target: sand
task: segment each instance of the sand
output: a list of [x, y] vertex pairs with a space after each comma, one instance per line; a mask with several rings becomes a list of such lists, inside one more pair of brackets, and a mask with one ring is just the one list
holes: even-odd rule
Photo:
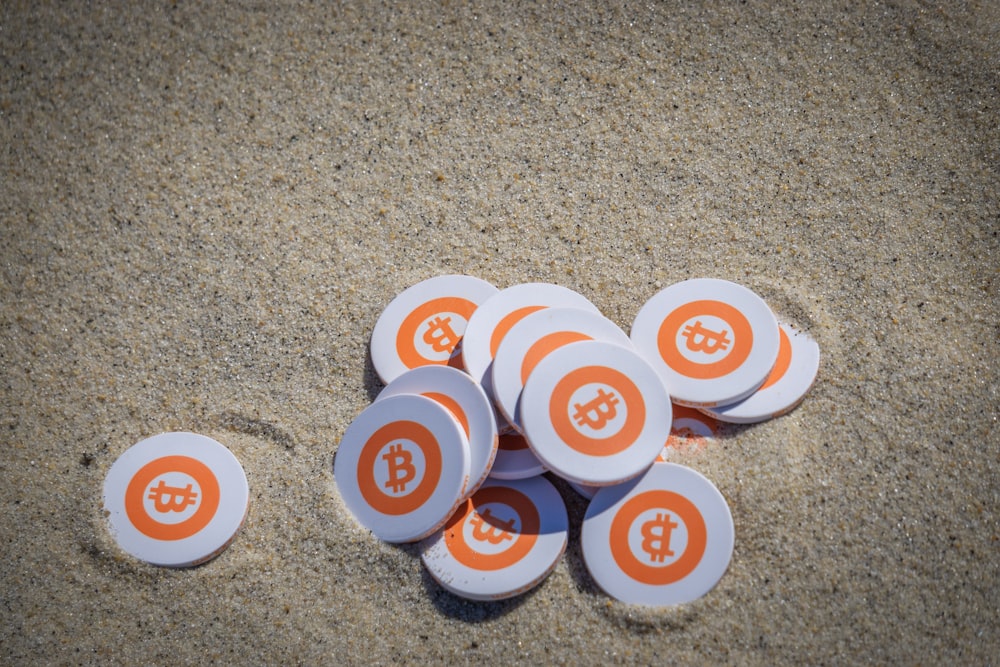
[[[0, 9], [0, 356], [2, 360], [0, 496], [0, 661], [8, 664], [349, 663], [439, 662], [816, 664], [821, 663], [988, 664], [1000, 655], [998, 232], [1000, 228], [1000, 5], [995, 2], [834, 3], [809, 0], [797, 3], [574, 3], [563, 8], [507, 3], [245, 3], [4, 3]], [[420, 280], [445, 273], [474, 274], [500, 287], [545, 280], [578, 290], [626, 330], [642, 304], [663, 287], [690, 277], [719, 277], [747, 285], [819, 342], [823, 356], [818, 383], [795, 413], [753, 427], [731, 427], [709, 446], [677, 458], [712, 479], [730, 503], [737, 531], [733, 562], [717, 587], [697, 602], [662, 610], [634, 608], [611, 600], [592, 583], [580, 556], [578, 527], [558, 568], [538, 589], [506, 602], [473, 604], [444, 592], [424, 573], [416, 547], [381, 544], [346, 515], [330, 467], [342, 433], [380, 389], [366, 349], [377, 316], [394, 295]], [[231, 547], [198, 569], [170, 570], [142, 564], [118, 549], [101, 514], [102, 480], [117, 456], [143, 437], [170, 430], [194, 430], [222, 441], [243, 463], [251, 488], [251, 515]], [[561, 484], [573, 526], [579, 526], [586, 503]]]

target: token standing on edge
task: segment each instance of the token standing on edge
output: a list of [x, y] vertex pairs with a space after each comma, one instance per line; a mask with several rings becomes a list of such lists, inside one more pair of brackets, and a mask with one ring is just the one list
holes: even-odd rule
[[104, 505], [114, 538], [127, 553], [155, 565], [173, 567], [189, 567], [210, 560], [228, 546], [245, 520], [249, 501], [249, 488], [243, 468], [232, 453], [220, 443], [206, 436], [185, 432], [171, 432], [150, 437], [132, 446], [117, 459], [106, 476], [104, 486]]

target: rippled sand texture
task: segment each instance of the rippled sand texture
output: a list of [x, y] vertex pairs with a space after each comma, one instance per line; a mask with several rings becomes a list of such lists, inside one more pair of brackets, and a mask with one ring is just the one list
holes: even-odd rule
[[[771, 8], [771, 3], [575, 3], [565, 10], [510, 3], [384, 6], [371, 4], [3, 3], [0, 7], [0, 267], [0, 419], [0, 657], [4, 663], [425, 663], [447, 659], [545, 663], [988, 663], [1000, 653], [1000, 545], [998, 541], [998, 231], [1000, 227], [1000, 8], [997, 3], [835, 3], [813, 0]], [[331, 463], [342, 433], [380, 389], [366, 351], [374, 321], [393, 295], [420, 279], [467, 272], [499, 286], [544, 280], [576, 289], [625, 329], [647, 298], [673, 282], [699, 275], [729, 279], [757, 290], [779, 314], [816, 337], [824, 354], [818, 382], [798, 411], [765, 424], [727, 429], [717, 440], [676, 457], [711, 478], [729, 501], [736, 524], [735, 558], [717, 588], [696, 603], [659, 611], [634, 609], [606, 598], [585, 573], [575, 526], [566, 556], [539, 589], [505, 603], [471, 603], [443, 592], [423, 570], [415, 548], [382, 544], [352, 522], [334, 489]], [[118, 550], [101, 517], [101, 484], [114, 459], [139, 439], [166, 430], [193, 430], [223, 441], [244, 464], [252, 492], [249, 520], [228, 551], [200, 568], [175, 572], [142, 565]], [[574, 527], [585, 503], [561, 483]]]

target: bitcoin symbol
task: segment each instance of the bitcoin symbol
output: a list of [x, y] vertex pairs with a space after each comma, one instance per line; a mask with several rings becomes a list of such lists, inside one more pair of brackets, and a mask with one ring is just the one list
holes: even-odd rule
[[597, 391], [597, 396], [582, 406], [578, 403], [574, 403], [575, 413], [573, 417], [580, 426], [588, 426], [595, 430], [600, 430], [606, 425], [608, 421], [616, 417], [617, 411], [615, 406], [620, 402], [614, 393], [606, 394], [602, 388]]
[[167, 486], [162, 478], [156, 487], [150, 487], [148, 498], [154, 500], [154, 507], [159, 513], [171, 512], [183, 512], [188, 505], [196, 504], [198, 493], [192, 490], [192, 484], [188, 483], [185, 488]]
[[641, 546], [642, 550], [649, 554], [651, 562], [663, 563], [666, 557], [675, 555], [669, 547], [671, 533], [674, 528], [680, 527], [678, 523], [671, 521], [668, 513], [658, 513], [654, 519], [644, 522], [641, 528], [643, 539]]
[[389, 488], [395, 493], [402, 493], [409, 482], [413, 480], [416, 475], [416, 469], [412, 462], [412, 454], [403, 448], [401, 442], [390, 446], [388, 452], [382, 456], [388, 466], [388, 480], [384, 483], [385, 487]]
[[727, 349], [731, 341], [727, 337], [727, 333], [725, 330], [718, 332], [705, 328], [702, 324], [700, 320], [696, 320], [694, 325], [687, 325], [681, 333], [687, 340], [687, 349], [694, 351], [702, 351], [710, 355]]
[[437, 352], [449, 352], [457, 345], [459, 338], [450, 325], [451, 317], [445, 317], [437, 316], [428, 322], [428, 327], [423, 336], [423, 340]]
[[491, 514], [490, 510], [487, 508], [480, 514], [474, 512], [470, 520], [473, 529], [472, 536], [479, 541], [486, 541], [492, 544], [498, 544], [505, 540], [513, 540], [511, 532], [514, 528], [515, 519], [512, 518], [505, 522], [499, 520]]

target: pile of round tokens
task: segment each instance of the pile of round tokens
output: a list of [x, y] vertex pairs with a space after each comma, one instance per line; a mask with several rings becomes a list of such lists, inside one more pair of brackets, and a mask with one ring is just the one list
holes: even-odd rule
[[815, 341], [777, 320], [766, 303], [749, 289], [724, 280], [695, 278], [659, 291], [640, 309], [629, 334], [603, 316], [589, 300], [568, 288], [546, 283], [521, 284], [502, 290], [472, 276], [444, 275], [418, 283], [396, 296], [379, 317], [371, 337], [371, 359], [386, 388], [346, 429], [334, 461], [334, 477], [344, 503], [356, 519], [379, 538], [392, 542], [421, 542], [422, 560], [433, 578], [452, 593], [474, 600], [500, 599], [522, 593], [540, 583], [556, 565], [567, 545], [569, 519], [560, 494], [542, 472], [561, 477], [590, 501], [581, 530], [582, 554], [593, 580], [612, 597], [630, 603], [660, 606], [692, 601], [712, 589], [729, 566], [735, 531], [727, 502], [715, 486], [698, 472], [666, 460], [665, 451], [681, 442], [699, 442], [716, 434], [719, 422], [752, 423], [791, 411], [815, 380], [820, 357]]

